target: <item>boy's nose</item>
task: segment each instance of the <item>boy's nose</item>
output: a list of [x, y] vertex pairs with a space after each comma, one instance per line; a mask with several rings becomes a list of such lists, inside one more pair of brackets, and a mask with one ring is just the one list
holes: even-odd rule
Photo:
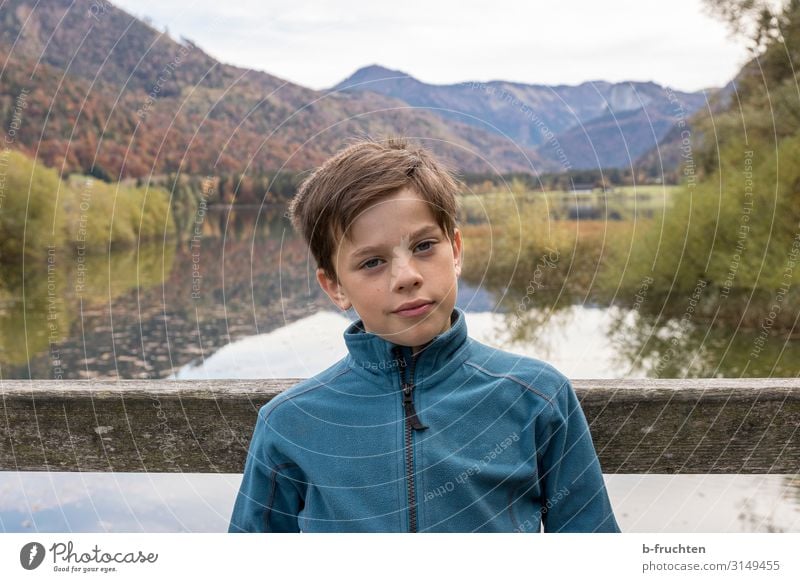
[[412, 286], [421, 284], [422, 280], [422, 275], [416, 267], [413, 260], [411, 253], [405, 252], [397, 252], [396, 250], [392, 259], [391, 272], [391, 286], [393, 290], [401, 290]]
[[392, 283], [393, 290], [402, 290], [414, 286], [419, 286], [422, 282], [422, 277], [420, 273], [413, 269], [403, 269], [394, 279]]

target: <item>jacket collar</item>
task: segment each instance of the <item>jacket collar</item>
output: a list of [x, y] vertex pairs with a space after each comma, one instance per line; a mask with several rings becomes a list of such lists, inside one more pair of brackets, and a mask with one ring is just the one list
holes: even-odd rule
[[[373, 333], [365, 331], [361, 319], [348, 326], [343, 335], [349, 354], [348, 363], [353, 370], [373, 380], [389, 378], [392, 382], [399, 379], [398, 366], [402, 365], [402, 360], [410, 366], [412, 358], [411, 347], [401, 346], [388, 341]], [[415, 377], [428, 377], [439, 371], [452, 361], [465, 346], [468, 336], [464, 311], [456, 307], [451, 314], [451, 327], [443, 333], [436, 336], [416, 354]]]

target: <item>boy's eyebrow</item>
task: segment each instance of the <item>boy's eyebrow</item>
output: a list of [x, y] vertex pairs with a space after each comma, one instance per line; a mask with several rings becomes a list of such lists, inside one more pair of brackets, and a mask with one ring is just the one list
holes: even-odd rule
[[[356, 259], [369, 254], [380, 251], [383, 248], [382, 245], [374, 245], [361, 248], [351, 254], [351, 258]], [[411, 234], [410, 239], [415, 239], [426, 234], [438, 233], [440, 229], [438, 225], [426, 225]]]

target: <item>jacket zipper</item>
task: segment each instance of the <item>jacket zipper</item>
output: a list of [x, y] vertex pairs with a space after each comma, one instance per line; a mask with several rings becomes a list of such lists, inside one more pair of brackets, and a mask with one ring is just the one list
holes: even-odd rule
[[403, 394], [403, 405], [405, 420], [405, 458], [409, 513], [409, 526], [410, 532], [417, 532], [417, 517], [416, 496], [414, 478], [413, 437], [413, 431], [420, 431], [428, 428], [419, 419], [415, 410], [413, 397], [414, 383], [414, 372], [416, 361], [416, 354], [412, 354], [409, 383], [405, 381], [406, 360], [402, 353], [402, 348], [397, 348], [398, 359], [400, 363], [399, 371]]

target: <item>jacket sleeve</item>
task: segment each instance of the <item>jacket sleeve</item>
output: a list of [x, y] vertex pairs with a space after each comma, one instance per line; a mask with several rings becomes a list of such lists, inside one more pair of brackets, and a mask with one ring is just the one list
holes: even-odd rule
[[249, 448], [242, 482], [235, 501], [229, 527], [229, 533], [252, 532], [299, 532], [298, 515], [303, 507], [303, 481], [301, 473], [297, 465], [288, 459], [273, 460], [276, 451], [272, 441], [280, 438], [268, 423], [269, 404], [260, 410]]
[[587, 422], [571, 383], [565, 377], [547, 413], [540, 415], [542, 422], [537, 429], [539, 450], [537, 454], [542, 496], [542, 521], [545, 532], [621, 532], [615, 519]]

